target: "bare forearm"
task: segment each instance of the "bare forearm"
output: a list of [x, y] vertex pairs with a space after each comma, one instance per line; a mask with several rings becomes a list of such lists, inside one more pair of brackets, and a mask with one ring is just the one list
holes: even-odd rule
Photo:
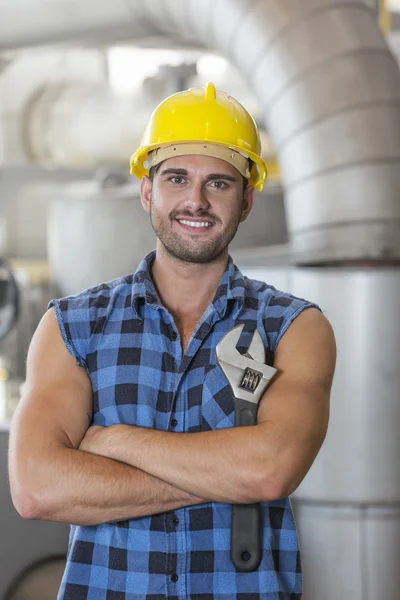
[[127, 426], [114, 426], [104, 433], [109, 437], [104, 447], [108, 456], [137, 467], [157, 477], [190, 493], [201, 496], [211, 501], [234, 503], [247, 503], [263, 500], [264, 491], [260, 483], [267, 464], [265, 449], [264, 434], [258, 427], [244, 427], [196, 433], [174, 433]]
[[26, 458], [25, 475], [20, 474], [18, 478], [23, 478], [26, 491], [25, 497], [29, 498], [21, 512], [25, 517], [82, 525], [91, 525], [147, 516], [206, 501], [175, 487], [138, 469], [113, 460], [82, 451], [64, 447], [51, 450], [45, 458], [39, 459]]

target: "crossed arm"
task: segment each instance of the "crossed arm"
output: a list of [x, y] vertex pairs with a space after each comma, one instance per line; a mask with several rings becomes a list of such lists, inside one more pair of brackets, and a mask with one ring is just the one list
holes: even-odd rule
[[[254, 426], [187, 434], [161, 431], [121, 425], [106, 428], [90, 427], [86, 432], [90, 409], [91, 388], [86, 375], [76, 366], [64, 347], [51, 315], [46, 315], [32, 343], [28, 359], [27, 393], [21, 402], [12, 428], [10, 446], [10, 481], [15, 505], [24, 517], [90, 524], [136, 517], [209, 501], [244, 503], [275, 499], [292, 493], [307, 473], [325, 437], [329, 412], [329, 397], [336, 357], [334, 337], [330, 324], [317, 309], [308, 309], [297, 318], [284, 335], [277, 349], [274, 365], [279, 371], [261, 401], [258, 413], [258, 424]], [[42, 364], [47, 363], [47, 373], [54, 372], [61, 357], [68, 365], [69, 387], [57, 405], [59, 409], [45, 418], [46, 411], [53, 401], [57, 381], [40, 384], [38, 377]], [[68, 406], [71, 402], [72, 383], [75, 397], [86, 407], [85, 421], [71, 418]], [[49, 339], [53, 342], [51, 355], [57, 357], [52, 370], [48, 364]], [[31, 442], [32, 455], [27, 451], [23, 440]]]
[[289, 495], [295, 490], [308, 471], [325, 437], [329, 414], [329, 398], [335, 362], [335, 348], [332, 330], [326, 318], [316, 309], [308, 309], [296, 319], [283, 337], [277, 349], [274, 365], [279, 371], [261, 400], [258, 412], [258, 425], [254, 426], [193, 433], [167, 432], [122, 425], [107, 428], [91, 427], [79, 447], [83, 450], [96, 453], [129, 464], [189, 493], [214, 501], [233, 503], [247, 503], [272, 500]]

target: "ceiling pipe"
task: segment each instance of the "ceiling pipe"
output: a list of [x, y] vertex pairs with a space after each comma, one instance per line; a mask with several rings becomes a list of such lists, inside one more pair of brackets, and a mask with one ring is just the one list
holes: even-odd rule
[[398, 260], [400, 256], [400, 78], [398, 68], [377, 25], [374, 12], [360, 0], [308, 0], [286, 3], [279, 0], [119, 0], [113, 3], [63, 0], [50, 3], [36, 0], [33, 18], [20, 19], [20, 5], [29, 3], [15, 0], [2, 3], [0, 10], [0, 49], [35, 43], [46, 43], [60, 39], [100, 40], [108, 32], [121, 39], [129, 34], [132, 39], [163, 34], [190, 45], [196, 44], [218, 51], [238, 67], [263, 106], [266, 124], [276, 147], [283, 179], [288, 226], [296, 263], [301, 264], [325, 263], [352, 260]]

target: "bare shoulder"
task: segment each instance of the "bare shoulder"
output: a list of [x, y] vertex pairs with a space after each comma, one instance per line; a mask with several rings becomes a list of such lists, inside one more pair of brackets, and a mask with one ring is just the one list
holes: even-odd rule
[[78, 365], [67, 349], [61, 335], [53, 307], [44, 315], [32, 339], [28, 353], [26, 379], [22, 392], [22, 396], [13, 419], [14, 429], [27, 429], [31, 431], [35, 431], [37, 436], [50, 436], [66, 440], [74, 446], [78, 444], [87, 428], [92, 412], [92, 392], [91, 383], [88, 375], [84, 369]]
[[[35, 377], [37, 369], [42, 370], [49, 361], [55, 365], [59, 364], [59, 361], [64, 362], [70, 362], [68, 358], [75, 362], [66, 349], [58, 326], [54, 308], [50, 308], [43, 316], [32, 338], [28, 352], [27, 363], [27, 378]], [[50, 370], [49, 376], [54, 375], [54, 371]]]
[[332, 382], [336, 360], [336, 343], [333, 328], [330, 322], [322, 312], [312, 306], [306, 309], [294, 319], [280, 340], [275, 354], [274, 367], [283, 373], [290, 373], [291, 377], [318, 380], [330, 388]]
[[42, 387], [46, 383], [60, 379], [67, 378], [75, 379], [77, 377], [84, 380], [84, 370], [78, 367], [75, 360], [68, 351], [65, 345], [60, 332], [57, 321], [54, 308], [50, 308], [43, 316], [32, 338], [29, 349], [27, 359], [26, 386]]

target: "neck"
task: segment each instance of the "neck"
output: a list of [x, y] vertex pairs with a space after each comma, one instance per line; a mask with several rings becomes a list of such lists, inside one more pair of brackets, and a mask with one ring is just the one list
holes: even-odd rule
[[213, 299], [222, 276], [226, 268], [228, 257], [228, 250], [209, 263], [203, 264], [184, 262], [170, 255], [159, 241], [157, 245], [156, 256], [152, 269], [152, 277], [161, 300], [163, 304], [177, 321], [183, 321], [192, 317], [200, 318], [206, 308]]

